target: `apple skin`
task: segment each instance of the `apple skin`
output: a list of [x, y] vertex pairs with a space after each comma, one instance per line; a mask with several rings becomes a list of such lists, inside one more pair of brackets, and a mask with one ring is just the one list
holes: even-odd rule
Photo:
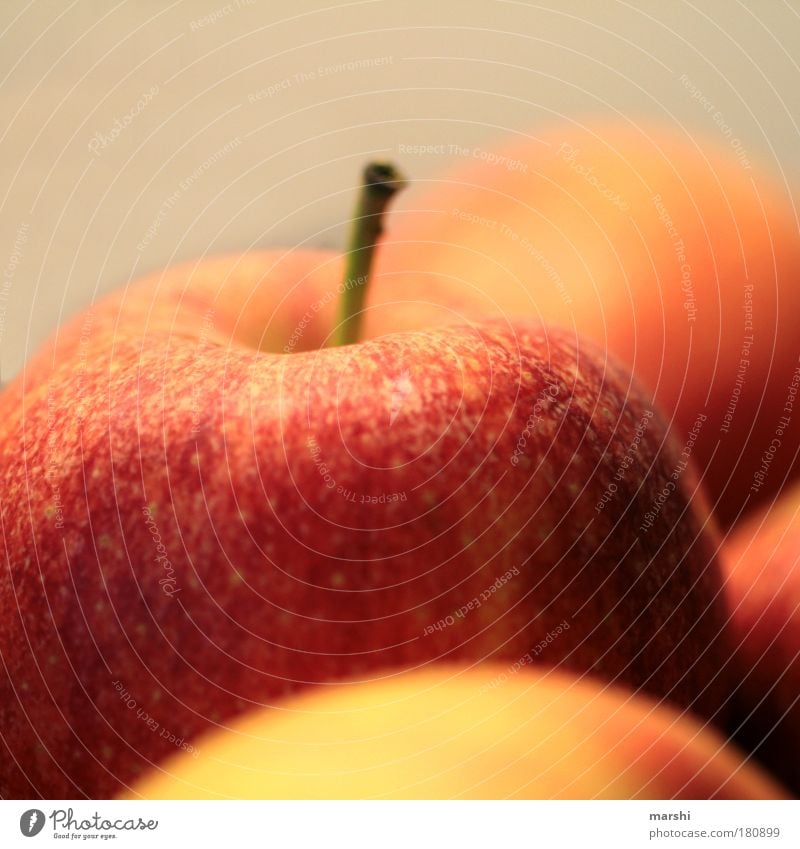
[[[0, 795], [6, 798], [109, 796], [204, 731], [254, 706], [273, 703], [302, 687], [440, 660], [524, 659], [622, 682], [708, 716], [719, 715], [726, 687], [719, 673], [720, 574], [706, 514], [688, 469], [646, 533], [637, 530], [680, 460], [657, 413], [637, 438], [637, 429], [652, 408], [628, 375], [574, 335], [521, 320], [398, 333], [361, 344], [289, 355], [260, 352], [255, 346], [280, 350], [311, 306], [336, 289], [327, 254], [284, 258], [268, 252], [177, 267], [116, 293], [64, 327], [0, 397], [0, 512], [7, 558], [0, 576], [0, 732]], [[322, 309], [312, 314], [297, 344], [318, 345], [325, 333]], [[599, 513], [595, 507], [628, 459], [616, 493]], [[248, 316], [254, 309], [277, 335], [263, 337]], [[482, 604], [461, 617], [452, 615], [478, 597]], [[527, 444], [511, 463], [528, 423]]]
[[792, 460], [800, 444], [800, 412], [783, 431], [777, 460], [763, 482], [755, 479], [782, 417], [799, 362], [793, 318], [800, 313], [800, 236], [791, 197], [771, 176], [741, 164], [731, 147], [655, 124], [637, 128], [612, 122], [563, 125], [532, 133], [495, 150], [499, 165], [471, 160], [425, 191], [409, 192], [377, 261], [386, 286], [400, 294], [410, 279], [427, 278], [431, 301], [449, 305], [472, 319], [494, 313], [535, 316], [543, 321], [570, 327], [603, 347], [634, 372], [684, 440], [701, 412], [708, 417], [692, 450], [716, 518], [724, 528], [732, 525], [742, 511], [772, 498], [784, 482], [780, 467], [793, 466], [792, 478], [800, 469]]
[[216, 730], [199, 739], [197, 751], [174, 756], [135, 785], [125, 798], [166, 799], [365, 799], [782, 799], [787, 793], [708, 726], [641, 695], [558, 671], [523, 670], [513, 675], [502, 665], [486, 664], [471, 668], [441, 666], [398, 675], [391, 679], [314, 689], [278, 706], [247, 713], [228, 728]]
[[730, 614], [732, 658], [731, 665], [737, 681], [730, 726], [738, 739], [780, 777], [795, 794], [800, 795], [800, 565], [800, 487], [795, 485], [771, 506], [750, 517], [726, 541], [723, 551], [726, 593]]

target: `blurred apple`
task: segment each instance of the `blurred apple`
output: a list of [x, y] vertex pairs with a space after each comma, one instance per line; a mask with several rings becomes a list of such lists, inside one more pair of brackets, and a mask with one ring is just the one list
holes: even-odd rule
[[482, 799], [746, 799], [785, 798], [785, 792], [717, 734], [686, 715], [643, 696], [557, 672], [517, 671], [494, 664], [468, 669], [440, 667], [371, 682], [318, 688], [275, 708], [248, 713], [231, 726], [201, 738], [194, 753], [176, 756], [131, 788], [128, 798], [165, 799], [359, 799], [363, 798]]
[[800, 487], [796, 485], [771, 507], [763, 510], [738, 527], [726, 542], [723, 558], [726, 572], [726, 590], [731, 618], [732, 671], [738, 684], [733, 704], [732, 729], [738, 738], [784, 780], [794, 792], [800, 794]]

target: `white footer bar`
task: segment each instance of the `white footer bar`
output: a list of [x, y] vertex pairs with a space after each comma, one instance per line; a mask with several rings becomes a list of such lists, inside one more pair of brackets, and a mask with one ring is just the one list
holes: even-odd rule
[[32, 801], [0, 801], [0, 847], [64, 844], [163, 847], [222, 845], [227, 849], [242, 847], [341, 847], [345, 849], [470, 849], [496, 846], [504, 849], [550, 847], [613, 847], [617, 849], [652, 847], [775, 847], [800, 847], [800, 801], [729, 802], [585, 801], [390, 802], [380, 801], [326, 802], [291, 801], [239, 802], [176, 802], [64, 801], [48, 802]]

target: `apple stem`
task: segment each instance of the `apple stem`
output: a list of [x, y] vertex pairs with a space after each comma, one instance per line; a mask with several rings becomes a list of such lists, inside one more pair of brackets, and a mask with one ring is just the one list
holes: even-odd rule
[[393, 165], [383, 162], [372, 162], [364, 168], [362, 185], [352, 223], [337, 325], [332, 344], [336, 346], [358, 342], [363, 314], [363, 308], [376, 244], [382, 234], [384, 214], [393, 196], [405, 186], [405, 180]]

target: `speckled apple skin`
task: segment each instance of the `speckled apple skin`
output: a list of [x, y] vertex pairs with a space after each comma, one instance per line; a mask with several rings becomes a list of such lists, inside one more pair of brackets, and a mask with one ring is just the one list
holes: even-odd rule
[[760, 511], [741, 525], [726, 542], [722, 556], [726, 594], [729, 606], [732, 655], [731, 664], [737, 679], [730, 721], [730, 730], [800, 797], [800, 486], [794, 485], [771, 508]]
[[[649, 403], [623, 372], [569, 332], [500, 321], [399, 333], [347, 347], [284, 355], [256, 351], [253, 327], [243, 332], [239, 315], [261, 309], [265, 325], [280, 292], [285, 331], [331, 280], [302, 271], [317, 262], [301, 258], [277, 272], [271, 255], [258, 255], [149, 279], [111, 297], [61, 330], [0, 398], [0, 509], [5, 555], [0, 581], [0, 709], [2, 797], [109, 797], [198, 735], [255, 705], [270, 704], [310, 683], [328, 684], [443, 660], [533, 662], [616, 680], [712, 717], [725, 693], [719, 677], [720, 574], [689, 470], [646, 534], [638, 528], [677, 463], [676, 451], [656, 414], [616, 494], [599, 513], [595, 507], [619, 468]], [[453, 615], [510, 572], [513, 576], [464, 616]], [[518, 442], [535, 407], [539, 416], [521, 454]]]

